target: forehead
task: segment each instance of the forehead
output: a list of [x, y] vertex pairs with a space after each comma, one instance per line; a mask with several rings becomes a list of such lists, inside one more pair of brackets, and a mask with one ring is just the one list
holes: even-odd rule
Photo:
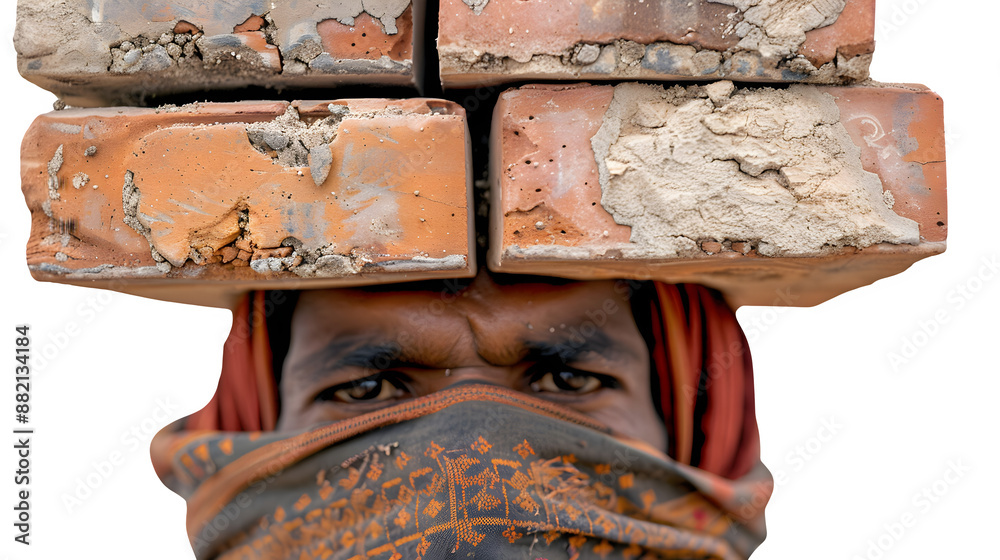
[[407, 346], [417, 346], [430, 355], [426, 358], [439, 363], [458, 356], [469, 346], [494, 363], [515, 361], [534, 341], [558, 344], [566, 340], [585, 340], [589, 346], [629, 346], [622, 339], [634, 341], [638, 334], [630, 308], [628, 286], [611, 281], [552, 283], [545, 281], [497, 281], [481, 275], [472, 283], [459, 289], [399, 286], [395, 289], [349, 289], [303, 292], [294, 313], [292, 335], [300, 344], [319, 345], [332, 338], [350, 336], [376, 343], [381, 336]]
[[456, 316], [491, 315], [498, 319], [510, 319], [525, 318], [543, 313], [570, 316], [589, 313], [593, 314], [610, 307], [619, 307], [628, 302], [629, 293], [626, 286], [609, 281], [569, 282], [549, 282], [538, 280], [498, 282], [489, 277], [481, 276], [470, 284], [462, 286], [443, 284], [431, 286], [424, 284], [410, 286], [403, 284], [388, 288], [319, 290], [303, 292], [295, 311], [295, 320], [303, 322], [341, 322], [347, 310], [365, 309], [365, 316], [353, 317], [359, 319], [367, 318], [388, 323], [403, 321], [412, 313], [425, 314], [431, 317]]

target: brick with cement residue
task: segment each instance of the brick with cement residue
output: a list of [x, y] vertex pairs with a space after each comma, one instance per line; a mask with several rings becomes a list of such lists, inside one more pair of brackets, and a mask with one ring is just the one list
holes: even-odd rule
[[[63, 110], [38, 117], [22, 144], [22, 187], [33, 218], [27, 260], [34, 276], [42, 280], [86, 284], [142, 293], [149, 286], [200, 281], [194, 292], [220, 285], [243, 288], [319, 287], [470, 275], [476, 268], [471, 247], [467, 125], [463, 108], [450, 102], [424, 99], [402, 100], [354, 100], [327, 102], [250, 102], [151, 109], [124, 108]], [[85, 173], [99, 188], [73, 188], [74, 177]], [[96, 152], [86, 156], [88, 146], [97, 146]]]
[[217, 89], [262, 86], [277, 88], [316, 88], [350, 84], [418, 86], [422, 62], [423, 0], [324, 0], [309, 2], [250, 0], [238, 2], [206, 2], [191, 0], [94, 2], [90, 0], [18, 0], [15, 40], [19, 70], [25, 78], [59, 96], [71, 106], [140, 105], [149, 97]]
[[842, 83], [866, 79], [874, 44], [874, 0], [568, 0], [441, 0], [439, 17], [440, 29], [438, 45], [442, 80], [446, 87], [468, 87], [529, 80], [580, 79], [706, 80], [723, 78], [741, 81], [804, 81], [820, 83]]
[[848, 290], [902, 271], [917, 260], [944, 251], [947, 229], [942, 99], [922, 86], [792, 86], [786, 89], [736, 88], [727, 81], [707, 85], [669, 88], [634, 83], [611, 86], [567, 85], [527, 86], [502, 93], [495, 111], [491, 143], [492, 219], [490, 265], [496, 271], [589, 278], [627, 277], [701, 283], [724, 290], [734, 304], [773, 304], [776, 290], [792, 289], [798, 305], [813, 305]]

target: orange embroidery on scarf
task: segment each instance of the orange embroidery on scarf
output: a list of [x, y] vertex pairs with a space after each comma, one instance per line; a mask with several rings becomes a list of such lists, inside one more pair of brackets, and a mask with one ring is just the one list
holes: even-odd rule
[[634, 484], [634, 476], [631, 472], [622, 476], [618, 478], [619, 487], [623, 489], [627, 489], [631, 488]]
[[294, 506], [295, 510], [300, 512], [306, 508], [312, 501], [308, 494], [304, 494], [295, 502]]
[[421, 557], [426, 553], [430, 546], [430, 542], [423, 538], [422, 538], [420, 543], [417, 548], [417, 554]]
[[616, 524], [610, 519], [602, 513], [598, 517], [594, 522], [594, 524], [602, 529], [606, 533], [610, 532], [616, 528]]
[[567, 504], [563, 510], [566, 514], [570, 521], [576, 521], [582, 514], [582, 512], [571, 504]]
[[602, 539], [599, 544], [593, 547], [593, 551], [595, 552], [603, 558], [606, 558], [608, 554], [614, 551], [614, 547], [605, 539]]
[[513, 451], [519, 454], [523, 459], [527, 459], [528, 455], [534, 455], [535, 453], [529, 442], [525, 439], [521, 444], [519, 444], [513, 448]]
[[400, 451], [396, 457], [395, 462], [396, 467], [401, 470], [406, 466], [410, 459], [410, 457], [404, 452]]
[[[421, 477], [433, 472], [433, 470], [429, 467], [426, 467], [419, 469], [410, 474], [409, 479], [409, 483], [411, 487], [416, 488], [416, 480]], [[420, 492], [426, 495], [432, 495], [433, 492], [430, 491], [430, 484], [428, 484], [424, 491]]]
[[471, 445], [471, 449], [478, 451], [481, 455], [486, 453], [493, 447], [482, 436], [479, 436], [478, 440]]
[[[309, 455], [350, 437], [381, 427], [425, 416], [455, 405], [468, 402], [470, 398], [485, 402], [493, 402], [513, 406], [554, 419], [563, 420], [604, 432], [609, 431], [606, 426], [585, 415], [506, 388], [480, 385], [469, 385], [448, 389], [395, 406], [336, 423], [316, 431], [266, 445], [245, 457], [228, 465], [226, 475], [202, 481], [197, 492], [189, 500], [188, 532], [193, 535], [208, 525], [215, 515], [247, 485], [268, 476]], [[433, 442], [435, 460], [442, 449]], [[261, 432], [253, 432], [249, 440], [253, 441], [260, 437]], [[197, 478], [205, 479], [201, 474], [193, 473]]]
[[508, 467], [513, 469], [517, 469], [521, 467], [522, 463], [517, 461], [508, 460], [504, 459], [495, 458], [490, 460], [495, 470], [500, 466]]
[[518, 470], [508, 481], [513, 488], [520, 490], [524, 490], [531, 483], [531, 479], [526, 475]]
[[477, 506], [478, 510], [482, 512], [492, 509], [500, 504], [501, 500], [490, 493], [488, 488], [485, 487], [474, 496], [470, 501]]
[[282, 528], [285, 532], [290, 533], [298, 529], [304, 524], [304, 520], [301, 518], [295, 518], [283, 524]]
[[[639, 558], [646, 548], [665, 549], [680, 537], [671, 529], [649, 533], [640, 522], [615, 514], [637, 513], [642, 507], [654, 520], [659, 507], [653, 490], [628, 494], [635, 503], [623, 494], [638, 483], [633, 473], [615, 477], [609, 465], [599, 465], [603, 483], [565, 460], [571, 456], [537, 460], [527, 463], [495, 456], [485, 460], [475, 456], [494, 446], [480, 436], [466, 451], [445, 449], [432, 441], [424, 455], [437, 461], [437, 467], [424, 467], [380, 483], [374, 490], [365, 486], [388, 472], [389, 465], [410, 462], [400, 450], [393, 463], [379, 463], [378, 456], [364, 457], [364, 463], [336, 473], [337, 483], [317, 474], [317, 487], [298, 498], [293, 507], [298, 514], [291, 520], [283, 508], [276, 508], [270, 527], [265, 519], [249, 533], [247, 545], [223, 554], [222, 558], [254, 557], [265, 558], [330, 558], [333, 550], [350, 551], [362, 560], [401, 558], [398, 548], [418, 540], [416, 560], [426, 560], [432, 543], [448, 542], [452, 553], [465, 546], [478, 547], [491, 531], [499, 531], [510, 544], [532, 533], [542, 535], [549, 545], [562, 536], [569, 539], [571, 559], [584, 553], [583, 546], [589, 546], [595, 555], [605, 558], [616, 549], [610, 541], [623, 541], [631, 545], [623, 552], [625, 558]], [[670, 500], [670, 510], [681, 513], [689, 526], [718, 521], [706, 516], [705, 504], [687, 495]], [[519, 445], [503, 448], [524, 458], [535, 453], [526, 439]], [[329, 505], [311, 510], [317, 495], [324, 502], [337, 498]], [[708, 544], [703, 548], [691, 543], [687, 550], [710, 550]]]
[[[369, 538], [374, 539], [380, 536], [383, 531], [382, 526], [376, 521], [372, 521], [366, 530], [366, 534]], [[385, 546], [391, 546], [390, 544]]]
[[637, 545], [633, 543], [622, 551], [622, 555], [624, 560], [631, 560], [634, 558], [638, 558], [643, 552], [642, 548]]
[[352, 467], [348, 472], [348, 476], [337, 482], [342, 487], [346, 489], [355, 486], [360, 477], [360, 471]]
[[540, 508], [539, 504], [526, 492], [523, 492], [514, 499], [514, 503], [526, 511], [531, 512], [537, 512]]
[[369, 471], [366, 475], [370, 480], [374, 481], [378, 479], [381, 475], [383, 471], [382, 465], [376, 461], [370, 467]]
[[459, 524], [457, 534], [458, 532], [459, 542], [466, 542], [476, 547], [485, 537], [485, 535], [473, 530], [471, 523], [464, 522]]
[[327, 506], [329, 509], [336, 510], [343, 508], [347, 506], [349, 502], [347, 498], [341, 498], [331, 503]]
[[233, 451], [233, 442], [232, 438], [228, 438], [221, 440], [218, 444], [219, 449], [227, 456], [231, 455]]
[[401, 528], [405, 528], [410, 519], [410, 514], [404, 509], [398, 514], [393, 522], [396, 525]]
[[430, 445], [425, 452], [424, 455], [433, 459], [437, 459], [440, 454], [444, 451], [444, 448], [438, 445], [432, 440]]
[[203, 443], [194, 449], [194, 453], [197, 458], [204, 462], [209, 462], [209, 452], [207, 444]]
[[517, 531], [515, 526], [512, 525], [503, 531], [503, 536], [506, 537], [511, 544], [515, 543], [519, 539], [525, 535]]
[[703, 497], [696, 494], [689, 494], [664, 503], [657, 504], [650, 510], [650, 517], [657, 522], [691, 527], [697, 530], [714, 535], [722, 535], [729, 529], [733, 521], [730, 517], [719, 512]]
[[423, 512], [425, 516], [426, 515], [432, 518], [436, 517], [442, 508], [443, 508], [444, 504], [436, 500], [432, 499], [425, 508]]
[[356, 540], [353, 533], [349, 531], [345, 531], [340, 540], [340, 544], [341, 544], [343, 548], [351, 548], [355, 544]]
[[193, 458], [187, 453], [181, 455], [179, 459], [181, 464], [196, 477], [201, 477], [203, 473], [202, 469], [195, 463]]
[[644, 511], [648, 514], [656, 500], [655, 492], [651, 488], [642, 493], [640, 497], [643, 503]]
[[405, 486], [401, 486], [398, 494], [395, 500], [403, 504], [408, 504], [412, 501], [414, 496], [416, 495], [415, 491], [410, 488]]

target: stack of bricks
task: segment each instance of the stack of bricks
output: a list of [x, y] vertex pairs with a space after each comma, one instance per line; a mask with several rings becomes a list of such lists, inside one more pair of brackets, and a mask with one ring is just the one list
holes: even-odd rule
[[[487, 265], [495, 272], [559, 276], [577, 279], [628, 278], [701, 283], [724, 291], [731, 304], [814, 304], [906, 269], [916, 261], [944, 251], [947, 229], [942, 99], [922, 86], [868, 82], [868, 66], [874, 50], [874, 0], [562, 0], [366, 0], [203, 2], [184, 0], [19, 0], [16, 42], [21, 74], [75, 107], [39, 116], [22, 143], [22, 182], [33, 220], [27, 262], [36, 279], [112, 289], [164, 299], [227, 306], [248, 289], [305, 289], [471, 276], [477, 271], [477, 237], [488, 243]], [[316, 101], [231, 101], [252, 96]], [[415, 98], [425, 91], [437, 92], [441, 99]]]

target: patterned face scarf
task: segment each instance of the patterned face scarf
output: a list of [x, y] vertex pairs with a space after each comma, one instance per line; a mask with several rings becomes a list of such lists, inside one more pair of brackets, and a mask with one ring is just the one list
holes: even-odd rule
[[771, 490], [770, 476], [760, 463], [748, 351], [733, 314], [717, 294], [700, 287], [657, 284], [650, 306], [653, 368], [670, 441], [668, 454], [616, 436], [594, 420], [553, 403], [507, 389], [483, 384], [460, 385], [365, 415], [297, 433], [273, 433], [278, 408], [264, 326], [264, 294], [255, 294], [238, 310], [226, 352], [219, 392], [207, 408], [159, 434], [153, 444], [153, 462], [165, 483], [188, 500], [188, 531], [197, 558], [259, 558], [382, 559], [464, 557], [491, 558], [747, 558], [763, 539], [763, 509]]

